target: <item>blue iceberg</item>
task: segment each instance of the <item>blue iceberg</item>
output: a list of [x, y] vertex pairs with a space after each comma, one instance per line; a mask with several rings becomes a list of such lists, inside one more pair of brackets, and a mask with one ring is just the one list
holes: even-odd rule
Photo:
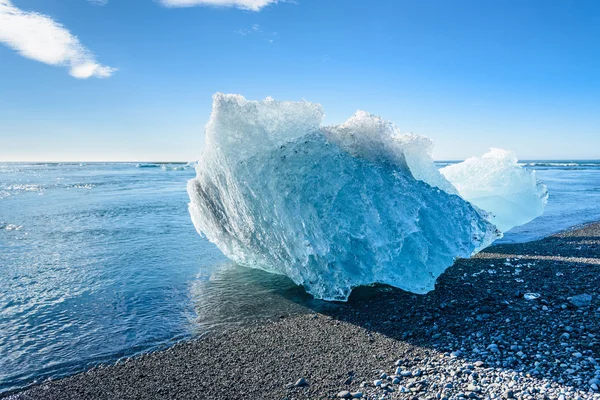
[[229, 258], [242, 265], [288, 276], [317, 298], [346, 301], [354, 287], [375, 283], [387, 284], [415, 293], [425, 293], [433, 289], [437, 277], [459, 257], [468, 257], [488, 246], [502, 234], [493, 223], [494, 215], [471, 203], [435, 165], [432, 158], [432, 141], [422, 136], [402, 133], [392, 124], [361, 110], [342, 125], [320, 126], [324, 115], [320, 105], [307, 102], [280, 102], [269, 98], [263, 101], [250, 101], [238, 95], [215, 94], [211, 119], [205, 130], [205, 148], [196, 167], [197, 176], [188, 183], [190, 213], [196, 229], [219, 248]]

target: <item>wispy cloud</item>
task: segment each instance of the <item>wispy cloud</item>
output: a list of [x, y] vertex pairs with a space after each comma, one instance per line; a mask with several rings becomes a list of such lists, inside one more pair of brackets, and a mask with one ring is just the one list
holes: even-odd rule
[[277, 32], [266, 32], [262, 29], [260, 25], [254, 23], [250, 29], [239, 29], [233, 32], [242, 36], [255, 35], [255, 34], [263, 38], [267, 43], [271, 44], [275, 43], [273, 38], [277, 36]]
[[236, 7], [242, 9], [254, 11], [259, 11], [264, 7], [279, 2], [279, 0], [160, 0], [160, 3], [169, 7], [180, 7], [203, 6], [230, 7]]
[[14, 6], [10, 0], [0, 0], [0, 42], [12, 48], [25, 57], [51, 65], [58, 66], [66, 66], [70, 68], [70, 76], [83, 79], [91, 77], [109, 77], [117, 70], [97, 63], [93, 54], [80, 43], [77, 37], [73, 35], [63, 26], [48, 16], [33, 12], [24, 11]]
[[253, 24], [251, 28], [252, 29], [240, 29], [233, 32], [243, 36], [259, 32], [263, 32], [262, 31], [259, 24]]
[[108, 0], [88, 0], [89, 3], [100, 6], [103, 6], [108, 4]]

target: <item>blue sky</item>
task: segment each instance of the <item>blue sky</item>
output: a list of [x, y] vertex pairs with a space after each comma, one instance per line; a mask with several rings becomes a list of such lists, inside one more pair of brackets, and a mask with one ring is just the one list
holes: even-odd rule
[[[309, 100], [323, 104], [327, 123], [341, 123], [360, 108], [395, 122], [403, 130], [434, 138], [436, 159], [460, 159], [498, 147], [516, 151], [520, 159], [600, 159], [600, 1], [522, 1], [505, 0], [401, 1], [299, 0], [286, 2], [269, 0], [0, 0], [0, 161], [31, 160], [195, 160], [203, 146], [203, 132], [214, 92], [239, 93], [250, 99]], [[14, 17], [16, 10], [23, 15], [61, 24], [59, 39], [68, 42], [67, 52], [39, 40]], [[186, 7], [172, 7], [175, 2], [229, 2], [228, 6], [197, 5]], [[9, 7], [13, 18], [9, 30], [6, 17]]]

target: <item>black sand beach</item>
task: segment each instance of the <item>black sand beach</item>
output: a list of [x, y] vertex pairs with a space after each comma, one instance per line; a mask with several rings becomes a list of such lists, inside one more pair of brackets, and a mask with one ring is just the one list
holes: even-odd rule
[[10, 399], [311, 399], [349, 397], [403, 399], [485, 398], [554, 399], [599, 398], [600, 378], [600, 222], [531, 243], [493, 246], [472, 259], [458, 261], [439, 278], [435, 291], [425, 295], [415, 295], [391, 288], [362, 288], [354, 292], [350, 302], [325, 312], [282, 318], [277, 322], [181, 343], [165, 351], [145, 355], [110, 366], [99, 367], [71, 377], [41, 384], [19, 393], [8, 395]]

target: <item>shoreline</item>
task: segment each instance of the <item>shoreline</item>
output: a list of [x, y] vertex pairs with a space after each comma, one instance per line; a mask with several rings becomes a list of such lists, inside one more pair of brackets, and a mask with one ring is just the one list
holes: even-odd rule
[[[458, 260], [438, 279], [435, 290], [425, 295], [417, 295], [388, 287], [354, 289], [349, 302], [321, 312], [284, 318], [279, 321], [180, 342], [166, 350], [146, 354], [108, 366], [102, 366], [51, 382], [44, 382], [20, 391], [0, 394], [1, 399], [107, 399], [111, 398], [228, 399], [246, 398], [269, 399], [302, 399], [325, 398], [361, 393], [363, 398], [475, 398], [600, 398], [600, 282], [600, 222], [577, 226], [537, 241], [516, 244], [508, 243], [491, 246], [472, 258]], [[591, 305], [576, 305], [570, 297], [585, 294], [592, 295]], [[539, 293], [538, 300], [525, 300], [524, 293]], [[305, 379], [307, 386], [294, 386], [299, 379]]]

